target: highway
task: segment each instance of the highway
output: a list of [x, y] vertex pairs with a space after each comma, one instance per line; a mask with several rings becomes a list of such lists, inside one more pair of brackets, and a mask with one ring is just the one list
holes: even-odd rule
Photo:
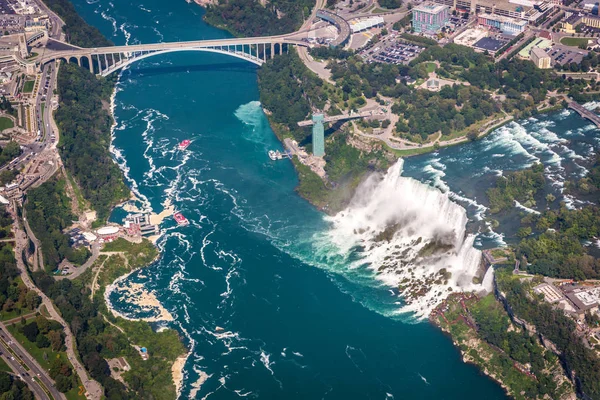
[[[5, 359], [12, 369], [18, 371], [18, 376], [22, 378], [34, 392], [37, 399], [65, 399], [65, 396], [56, 389], [54, 385], [54, 381], [48, 376], [46, 371], [34, 360], [10, 333], [4, 324], [0, 322], [0, 347]], [[27, 371], [23, 365], [29, 369]]]

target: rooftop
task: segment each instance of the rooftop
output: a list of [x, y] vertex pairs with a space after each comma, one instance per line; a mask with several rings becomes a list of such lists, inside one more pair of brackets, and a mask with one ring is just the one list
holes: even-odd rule
[[545, 58], [549, 57], [545, 50], [542, 49], [538, 47], [534, 47], [531, 51], [531, 55], [535, 55], [538, 59]]
[[500, 15], [494, 14], [485, 13], [481, 13], [477, 15], [479, 16], [477, 17], [483, 17], [488, 19], [505, 23], [510, 23], [523, 26], [527, 25], [527, 21], [517, 19]]
[[490, 51], [494, 52], [501, 48], [501, 47], [506, 43], [489, 37], [485, 37], [483, 38], [482, 38], [474, 44], [474, 47], [481, 49]]
[[413, 8], [413, 11], [419, 11], [429, 13], [436, 14], [443, 11], [445, 9], [449, 9], [449, 7], [450, 6], [427, 2]]

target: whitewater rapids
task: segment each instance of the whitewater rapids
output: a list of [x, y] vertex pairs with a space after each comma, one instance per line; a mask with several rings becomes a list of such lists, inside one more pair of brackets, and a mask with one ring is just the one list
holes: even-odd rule
[[475, 236], [466, 232], [467, 215], [465, 209], [451, 200], [448, 194], [414, 179], [402, 176], [403, 160], [399, 159], [385, 174], [374, 174], [359, 186], [349, 206], [335, 216], [327, 217], [331, 227], [327, 234], [329, 241], [334, 245], [329, 248], [350, 262], [350, 268], [369, 268], [376, 273], [377, 278], [398, 289], [402, 300], [402, 306], [398, 313], [411, 313], [420, 318], [427, 317], [432, 309], [454, 291], [491, 290], [491, 272], [482, 280], [476, 277], [480, 274], [481, 252], [473, 247]]

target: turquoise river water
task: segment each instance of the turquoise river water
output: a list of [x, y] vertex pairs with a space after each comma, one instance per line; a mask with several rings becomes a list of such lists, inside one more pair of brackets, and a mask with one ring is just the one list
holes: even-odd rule
[[[181, 397], [227, 399], [242, 397], [269, 399], [497, 399], [506, 397], [499, 386], [478, 372], [474, 366], [464, 364], [447, 336], [412, 314], [400, 311], [404, 303], [387, 279], [378, 279], [362, 260], [367, 256], [359, 248], [350, 246], [345, 255], [339, 251], [339, 236], [332, 222], [293, 192], [298, 180], [289, 161], [272, 163], [265, 152], [281, 147], [270, 128], [258, 101], [256, 66], [229, 56], [205, 53], [174, 53], [145, 59], [122, 73], [115, 100], [114, 154], [134, 191], [158, 213], [167, 199], [192, 222], [188, 227], [179, 227], [169, 218], [162, 224], [166, 232], [159, 242], [163, 256], [157, 263], [128, 277], [126, 281], [144, 283], [176, 318], [170, 325], [180, 332], [191, 352], [186, 362]], [[482, 191], [504, 170], [523, 168], [536, 160], [543, 162], [551, 179], [548, 190], [558, 192], [565, 177], [581, 175], [598, 145], [589, 124], [566, 111], [505, 126], [482, 141], [405, 161], [403, 174], [435, 187], [466, 209], [476, 247], [489, 247], [510, 240], [511, 233], [490, 232], [483, 221], [487, 211]], [[203, 23], [201, 7], [184, 1], [74, 0], [79, 13], [117, 44], [227, 37], [225, 33]], [[110, 300], [119, 311], [131, 317], [144, 316], [115, 291]], [[175, 151], [178, 141], [191, 138], [192, 143], [186, 152]], [[396, 203], [392, 200], [381, 207], [392, 210]]]

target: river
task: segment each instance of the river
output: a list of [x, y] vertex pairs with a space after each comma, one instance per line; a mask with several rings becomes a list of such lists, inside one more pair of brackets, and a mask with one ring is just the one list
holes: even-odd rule
[[[393, 290], [370, 269], [359, 267], [362, 254], [353, 248], [345, 257], [329, 259], [331, 222], [294, 192], [298, 177], [288, 161], [271, 162], [266, 150], [281, 149], [259, 104], [255, 65], [225, 55], [189, 52], [152, 57], [130, 66], [121, 76], [115, 101], [115, 156], [128, 178], [128, 184], [158, 213], [168, 200], [192, 222], [188, 227], [178, 227], [170, 219], [163, 223], [166, 233], [158, 243], [164, 256], [155, 264], [127, 278], [154, 291], [176, 320], [169, 324], [180, 331], [191, 352], [185, 367], [182, 397], [221, 399], [241, 397], [295, 399], [423, 399], [505, 398], [502, 389], [472, 366], [462, 363], [459, 352], [439, 330], [402, 311], [403, 302]], [[486, 211], [481, 190], [500, 170], [523, 168], [535, 158], [551, 164], [553, 155], [529, 140], [532, 127], [563, 124], [597, 148], [597, 143], [586, 136], [587, 123], [566, 112], [505, 127], [479, 142], [408, 160], [402, 173], [443, 189], [448, 195], [466, 208], [471, 233], [482, 232], [473, 239], [478, 246], [490, 246], [504, 241], [502, 233], [488, 232], [482, 220]], [[160, 0], [73, 1], [81, 15], [117, 44], [227, 37], [225, 33], [202, 22], [203, 8], [178, 0], [168, 4]], [[136, 310], [116, 295], [110, 300], [121, 312], [136, 318]], [[175, 151], [178, 141], [193, 140], [186, 152]], [[590, 150], [582, 144], [581, 154], [588, 159]], [[577, 161], [559, 152], [562, 160]], [[575, 165], [563, 168], [577, 174]]]

